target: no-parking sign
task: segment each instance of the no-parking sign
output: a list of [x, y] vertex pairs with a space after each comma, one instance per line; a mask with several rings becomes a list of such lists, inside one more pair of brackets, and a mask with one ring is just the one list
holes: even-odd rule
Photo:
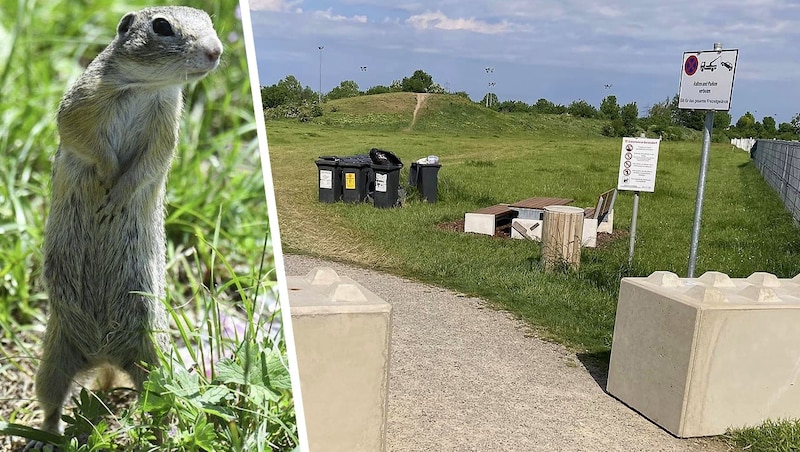
[[684, 52], [680, 83], [678, 108], [685, 109], [726, 111], [730, 110], [730, 103], [732, 95], [733, 84], [738, 54], [738, 49], [722, 50]]

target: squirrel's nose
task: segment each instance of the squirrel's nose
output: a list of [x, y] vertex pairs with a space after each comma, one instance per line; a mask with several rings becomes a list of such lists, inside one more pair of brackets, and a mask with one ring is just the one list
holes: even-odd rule
[[206, 55], [209, 61], [210, 62], [214, 62], [219, 59], [220, 56], [222, 52], [222, 48], [220, 47], [213, 47], [206, 50]]
[[216, 36], [208, 38], [203, 44], [204, 50], [205, 55], [209, 63], [216, 63], [219, 59], [223, 51], [222, 44]]

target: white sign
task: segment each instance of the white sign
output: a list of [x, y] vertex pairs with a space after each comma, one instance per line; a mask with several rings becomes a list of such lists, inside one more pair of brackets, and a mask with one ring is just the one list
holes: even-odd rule
[[659, 139], [638, 138], [625, 137], [622, 142], [622, 146], [617, 190], [653, 192], [655, 187], [656, 171], [660, 141]]
[[375, 192], [386, 193], [387, 191], [387, 184], [388, 174], [376, 173], [375, 176], [376, 177], [375, 184]]
[[333, 189], [333, 174], [331, 170], [319, 170], [319, 188], [324, 189]]
[[723, 50], [684, 52], [680, 83], [678, 108], [685, 109], [727, 111], [730, 110], [730, 106], [735, 72], [738, 55], [738, 49]]

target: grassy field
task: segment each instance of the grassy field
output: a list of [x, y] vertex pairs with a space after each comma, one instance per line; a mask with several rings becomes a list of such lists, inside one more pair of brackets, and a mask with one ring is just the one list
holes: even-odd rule
[[[599, 193], [616, 186], [621, 140], [600, 136], [601, 122], [556, 115], [503, 115], [451, 96], [430, 96], [420, 111], [414, 127], [410, 128], [415, 101], [414, 94], [400, 93], [334, 101], [325, 105], [325, 114], [311, 122], [269, 121], [267, 131], [284, 251], [314, 255], [386, 271], [482, 297], [524, 319], [539, 335], [562, 343], [604, 367], [608, 362], [620, 279], [624, 276], [645, 276], [657, 270], [669, 270], [686, 277], [701, 146], [700, 142], [663, 142], [660, 147], [656, 192], [641, 194], [637, 233], [636, 253], [631, 266], [627, 262], [632, 193], [620, 192], [615, 208], [615, 230], [622, 232], [617, 239], [598, 249], [583, 249], [580, 271], [544, 273], [539, 267], [540, 247], [530, 242], [466, 234], [439, 226], [462, 219], [465, 212], [498, 203], [538, 196], [574, 198], [576, 206], [593, 206]], [[759, 270], [787, 278], [800, 274], [800, 234], [775, 193], [767, 186], [745, 153], [729, 145], [712, 144], [696, 275], [712, 270], [743, 278]], [[439, 203], [427, 204], [411, 199], [398, 209], [377, 209], [370, 205], [326, 204], [318, 202], [316, 158], [322, 155], [350, 155], [364, 153], [374, 146], [392, 151], [406, 163], [431, 154], [440, 156]], [[722, 440], [737, 450], [800, 450], [796, 421], [780, 421], [753, 428], [730, 431]], [[407, 179], [407, 168], [402, 171], [401, 184]]]
[[[114, 433], [97, 428], [98, 440], [131, 446], [132, 436], [146, 442], [145, 428], [169, 430], [171, 423], [158, 421], [166, 408], [183, 410], [171, 419], [184, 423], [169, 435], [174, 450], [196, 450], [195, 439], [215, 444], [213, 449], [290, 450], [296, 442], [296, 428], [283, 338], [258, 334], [259, 329], [273, 321], [266, 315], [253, 319], [277, 294], [271, 243], [264, 244], [269, 229], [242, 32], [235, 0], [197, 2], [193, 5], [210, 13], [225, 48], [219, 70], [184, 90], [186, 102], [179, 143], [167, 186], [167, 302], [174, 308], [175, 323], [183, 327], [174, 337], [187, 344], [192, 358], [205, 368], [211, 342], [214, 356], [233, 356], [227, 365], [247, 370], [260, 359], [269, 359], [271, 368], [282, 375], [249, 375], [250, 381], [240, 384], [230, 368], [221, 381], [213, 371], [206, 377], [185, 374], [177, 363], [165, 374], [154, 377], [152, 394], [165, 394], [164, 388], [182, 386], [188, 391], [165, 407], [139, 404], [127, 419], [134, 423]], [[55, 118], [61, 96], [92, 58], [110, 42], [123, 14], [152, 4], [139, 1], [98, 1], [90, 7], [77, 0], [50, 1], [0, 0], [0, 150], [0, 297], [1, 355], [0, 425], [10, 422], [37, 426], [39, 413], [33, 400], [32, 377], [37, 365], [41, 337], [46, 319], [46, 298], [39, 280], [41, 275], [43, 228], [48, 209], [51, 161], [58, 143]], [[251, 317], [246, 331], [239, 331], [239, 341], [221, 343], [221, 311]], [[208, 396], [230, 390], [225, 407], [214, 406]], [[19, 445], [19, 440], [2, 437], [0, 449]], [[206, 411], [197, 412], [198, 395], [203, 394]], [[240, 347], [242, 338], [257, 348]], [[203, 435], [190, 436], [202, 429]]]
[[[700, 142], [662, 142], [655, 193], [641, 195], [635, 261], [627, 266], [628, 237], [623, 237], [599, 249], [584, 249], [580, 272], [546, 273], [539, 269], [540, 250], [536, 244], [442, 230], [438, 225], [463, 218], [464, 213], [481, 207], [537, 196], [572, 197], [576, 206], [593, 206], [599, 193], [615, 187], [621, 141], [600, 136], [601, 122], [554, 115], [502, 115], [453, 96], [431, 96], [421, 110], [413, 130], [408, 130], [416, 98], [410, 92], [327, 102], [324, 115], [309, 123], [271, 121], [266, 124], [284, 249], [386, 270], [484, 298], [519, 315], [542, 334], [582, 351], [605, 354], [610, 347], [620, 277], [668, 270], [686, 276], [700, 152]], [[696, 275], [712, 269], [740, 278], [760, 270], [791, 278], [800, 271], [800, 235], [775, 194], [766, 186], [745, 152], [717, 143], [712, 146]], [[372, 205], [324, 204], [317, 201], [317, 172], [313, 161], [320, 155], [351, 155], [366, 152], [373, 147], [391, 150], [406, 163], [431, 154], [440, 156], [439, 203], [429, 205], [412, 199], [399, 209], [375, 209]], [[631, 221], [632, 193], [620, 192], [615, 209], [615, 230], [627, 231]]]

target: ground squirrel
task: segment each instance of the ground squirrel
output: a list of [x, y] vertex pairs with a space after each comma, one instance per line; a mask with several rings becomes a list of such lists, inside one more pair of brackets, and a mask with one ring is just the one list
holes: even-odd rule
[[207, 13], [188, 7], [153, 7], [126, 14], [118, 24], [116, 37], [91, 63], [63, 98], [57, 116], [60, 141], [52, 169], [52, 200], [45, 233], [43, 274], [50, 305], [43, 354], [36, 376], [36, 393], [44, 415], [43, 429], [59, 433], [61, 410], [76, 375], [107, 363], [126, 371], [140, 390], [147, 373], [138, 363], [158, 364], [156, 348], [167, 350], [167, 317], [162, 303], [165, 281], [164, 197], [166, 180], [176, 144], [183, 101], [181, 85], [198, 80], [217, 67], [223, 48]]

